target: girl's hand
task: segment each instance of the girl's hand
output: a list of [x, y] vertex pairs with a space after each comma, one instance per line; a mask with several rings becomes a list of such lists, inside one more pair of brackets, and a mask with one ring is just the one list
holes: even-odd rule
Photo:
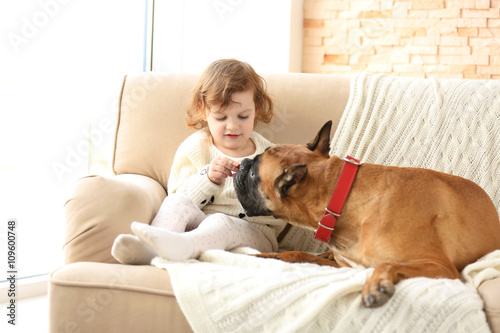
[[232, 177], [233, 173], [234, 172], [238, 171], [239, 167], [240, 167], [240, 163], [234, 161], [226, 157], [220, 156], [212, 161], [209, 167], [208, 174], [209, 179], [214, 183], [220, 186], [227, 177]]

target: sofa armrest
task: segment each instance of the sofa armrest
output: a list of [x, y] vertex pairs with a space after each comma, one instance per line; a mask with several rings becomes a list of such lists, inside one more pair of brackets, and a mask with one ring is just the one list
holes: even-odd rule
[[149, 223], [154, 217], [166, 196], [166, 190], [156, 181], [146, 176], [127, 174], [112, 177], [90, 176], [79, 180], [71, 197], [65, 204], [66, 227], [64, 245], [65, 264], [86, 261], [109, 263], [117, 263], [111, 255], [111, 248], [116, 235], [123, 233], [131, 233], [130, 224], [134, 221]]
[[484, 307], [490, 328], [493, 333], [500, 333], [500, 278], [495, 278], [484, 282], [478, 287], [478, 291], [484, 302]]

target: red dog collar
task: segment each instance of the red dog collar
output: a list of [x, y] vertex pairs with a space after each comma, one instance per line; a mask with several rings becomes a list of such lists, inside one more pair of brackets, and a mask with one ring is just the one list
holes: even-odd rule
[[329, 203], [322, 218], [319, 222], [314, 238], [327, 243], [330, 239], [338, 218], [339, 217], [350, 190], [359, 167], [361, 165], [359, 160], [348, 156], [344, 158], [345, 162], [333, 193]]

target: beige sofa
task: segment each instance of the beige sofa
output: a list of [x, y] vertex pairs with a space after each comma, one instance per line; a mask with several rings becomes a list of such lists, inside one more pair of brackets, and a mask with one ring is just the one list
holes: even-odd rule
[[[50, 332], [187, 332], [192, 330], [176, 302], [167, 271], [151, 266], [130, 266], [118, 264], [109, 253], [114, 239], [120, 233], [131, 233], [130, 226], [131, 221], [151, 222], [167, 193], [167, 181], [176, 147], [192, 132], [184, 126], [184, 104], [198, 76], [189, 74], [157, 74], [146, 73], [125, 77], [121, 93], [115, 143], [112, 162], [113, 177], [90, 176], [80, 179], [65, 206], [66, 220], [66, 235], [64, 247], [65, 265], [51, 274], [49, 284]], [[272, 141], [304, 144], [310, 140], [325, 121], [330, 120], [337, 126], [348, 99], [351, 79], [342, 76], [297, 74], [265, 75], [269, 91], [274, 98], [277, 117], [271, 124], [256, 129]], [[494, 332], [500, 332], [500, 279], [484, 282], [478, 289], [485, 303], [485, 308], [490, 326]]]

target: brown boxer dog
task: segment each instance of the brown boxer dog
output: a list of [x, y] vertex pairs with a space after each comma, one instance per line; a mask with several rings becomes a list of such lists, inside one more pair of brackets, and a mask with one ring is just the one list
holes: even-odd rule
[[[315, 256], [296, 251], [277, 254], [263, 254], [259, 256], [293, 262], [309, 262], [337, 267], [350, 267], [354, 264], [376, 268], [364, 287], [362, 293], [363, 304], [368, 308], [383, 305], [394, 293], [396, 284], [399, 280], [415, 277], [444, 278], [457, 279], [462, 268], [488, 253], [500, 248], [500, 225], [498, 213], [489, 196], [475, 183], [459, 177], [425, 169], [381, 166], [367, 163], [360, 166], [328, 244], [331, 251], [321, 256]], [[325, 211], [344, 164], [340, 157], [329, 157], [331, 122], [327, 122], [321, 129], [315, 139], [305, 146], [285, 144], [273, 146], [253, 160], [245, 159], [234, 179], [237, 196], [248, 216], [271, 215], [284, 220], [295, 226], [315, 230]]]

